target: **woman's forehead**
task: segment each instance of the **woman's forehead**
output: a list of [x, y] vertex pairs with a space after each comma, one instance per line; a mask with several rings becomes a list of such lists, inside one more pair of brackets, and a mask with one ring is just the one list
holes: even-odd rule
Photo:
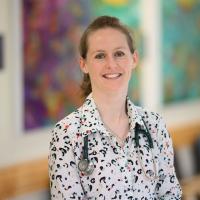
[[126, 37], [126, 36], [122, 31], [117, 28], [113, 27], [103, 27], [105, 28], [100, 28], [96, 30], [91, 32], [88, 36], [88, 38], [96, 37], [101, 35], [102, 36], [106, 37], [106, 36], [110, 37], [108, 36], [114, 37], [112, 36], [117, 35], [121, 37]]
[[126, 40], [126, 35], [119, 30], [114, 28], [101, 28], [103, 29], [99, 29], [91, 33], [88, 38], [88, 50], [102, 49], [111, 47], [114, 48], [118, 48], [123, 47], [121, 48], [126, 48], [128, 47], [127, 38]]

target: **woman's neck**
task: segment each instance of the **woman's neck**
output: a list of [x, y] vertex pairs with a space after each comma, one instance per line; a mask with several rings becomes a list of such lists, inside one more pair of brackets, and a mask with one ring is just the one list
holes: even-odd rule
[[118, 123], [126, 118], [127, 118], [126, 107], [126, 93], [122, 94], [115, 94], [97, 93], [93, 92], [92, 95], [98, 110], [99, 111], [102, 118], [105, 122], [109, 122]]
[[94, 99], [95, 103], [100, 114], [102, 120], [106, 128], [111, 134], [115, 136], [120, 146], [123, 147], [124, 145], [125, 138], [127, 137], [129, 129], [129, 123], [128, 116], [126, 112], [126, 94], [114, 95], [116, 94], [97, 94], [93, 92], [92, 95]]

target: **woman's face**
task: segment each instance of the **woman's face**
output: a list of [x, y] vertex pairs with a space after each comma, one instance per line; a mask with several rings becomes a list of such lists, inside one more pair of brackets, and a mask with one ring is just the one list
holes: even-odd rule
[[127, 92], [128, 88], [128, 83], [130, 79], [132, 72], [136, 65], [138, 58], [137, 53], [131, 53], [128, 45], [126, 37], [123, 33], [116, 29], [112, 28], [103, 28], [105, 29], [100, 29], [90, 34], [88, 38], [88, 50], [86, 59], [80, 58], [80, 66], [84, 73], [88, 73], [90, 77], [91, 81], [92, 89], [93, 92], [98, 92], [103, 93], [107, 92], [111, 93], [116, 92]]

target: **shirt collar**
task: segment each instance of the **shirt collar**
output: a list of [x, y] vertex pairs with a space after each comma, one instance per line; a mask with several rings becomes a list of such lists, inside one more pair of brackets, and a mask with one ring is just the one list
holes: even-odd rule
[[[80, 108], [81, 117], [80, 115], [81, 121], [81, 131], [83, 135], [84, 136], [89, 135], [89, 134], [98, 132], [99, 130], [104, 133], [107, 134], [109, 134], [104, 125], [99, 112], [93, 98], [92, 97], [92, 93], [90, 93], [88, 97], [86, 99], [84, 103]], [[127, 99], [127, 112], [129, 119], [130, 129], [131, 133], [134, 129], [135, 127], [136, 122], [137, 123], [141, 126], [144, 127], [144, 123], [141, 116], [138, 112], [137, 108], [129, 98], [128, 96]]]
[[127, 103], [126, 101], [127, 107], [127, 113], [129, 118], [130, 130], [134, 130], [136, 123], [140, 125], [142, 128], [143, 130], [145, 126], [144, 123], [144, 122], [142, 118], [141, 114], [139, 114], [138, 107], [134, 105], [132, 101], [131, 101], [129, 97], [127, 97]]

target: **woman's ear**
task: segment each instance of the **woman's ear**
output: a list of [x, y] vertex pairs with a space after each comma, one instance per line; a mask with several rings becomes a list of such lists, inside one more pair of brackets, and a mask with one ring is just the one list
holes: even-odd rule
[[84, 58], [80, 57], [79, 61], [80, 69], [84, 72], [82, 73], [86, 73], [87, 75], [88, 71], [87, 69], [86, 60]]
[[136, 68], [137, 64], [138, 64], [139, 56], [138, 51], [135, 50], [133, 54], [132, 53], [133, 61], [133, 69]]

